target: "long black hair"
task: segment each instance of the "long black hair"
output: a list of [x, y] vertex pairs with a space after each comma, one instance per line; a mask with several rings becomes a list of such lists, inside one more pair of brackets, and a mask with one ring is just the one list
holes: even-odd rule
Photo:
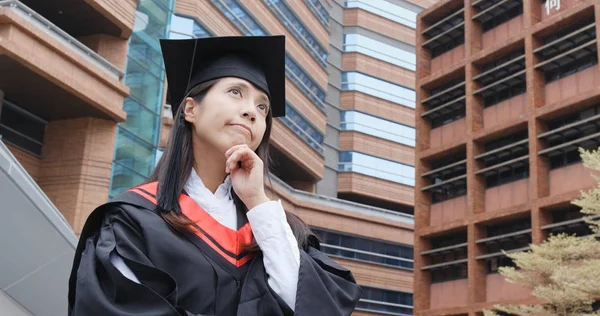
[[[186, 97], [192, 97], [196, 103], [201, 103], [207, 93], [220, 79], [216, 79], [202, 83], [191, 89], [182, 101], [176, 112], [172, 129], [164, 152], [147, 182], [158, 182], [157, 199], [157, 210], [166, 222], [177, 231], [190, 231], [194, 223], [182, 214], [178, 201], [179, 197], [190, 174], [195, 160], [192, 141], [193, 135], [193, 125], [185, 120], [184, 108]], [[306, 249], [313, 241], [315, 237], [308, 226], [296, 215], [286, 211], [287, 220], [298, 242], [299, 247]], [[270, 111], [266, 118], [266, 129], [261, 142], [255, 152], [264, 163], [264, 177], [268, 181], [270, 163], [269, 146], [273, 117]], [[239, 213], [247, 214], [248, 209], [231, 187], [231, 194]], [[258, 247], [254, 239], [250, 245], [243, 245], [246, 250], [257, 251]]]

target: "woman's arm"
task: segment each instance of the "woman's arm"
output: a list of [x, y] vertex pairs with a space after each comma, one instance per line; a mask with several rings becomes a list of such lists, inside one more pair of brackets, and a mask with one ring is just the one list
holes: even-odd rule
[[272, 290], [279, 295], [286, 304], [293, 310], [295, 309], [296, 294], [300, 261], [300, 254], [297, 242], [287, 221], [283, 207], [279, 201], [272, 201], [258, 205], [247, 213], [247, 216], [257, 243], [263, 253], [263, 261], [266, 272], [268, 276], [268, 283]]

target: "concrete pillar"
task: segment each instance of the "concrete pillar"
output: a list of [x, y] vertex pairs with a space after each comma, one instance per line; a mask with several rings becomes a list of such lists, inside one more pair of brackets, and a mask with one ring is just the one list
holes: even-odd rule
[[78, 236], [81, 232], [82, 226], [90, 213], [99, 205], [107, 201], [110, 187], [110, 181], [116, 131], [116, 122], [94, 118], [79, 118], [68, 120], [54, 121], [47, 124], [38, 183], [43, 190], [65, 217]]

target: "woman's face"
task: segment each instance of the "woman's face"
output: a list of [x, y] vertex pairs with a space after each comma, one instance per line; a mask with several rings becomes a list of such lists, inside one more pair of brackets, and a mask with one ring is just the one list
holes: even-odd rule
[[185, 104], [185, 120], [194, 126], [194, 138], [202, 144], [204, 148], [212, 148], [224, 153], [232, 146], [242, 144], [248, 145], [252, 150], [256, 150], [261, 142], [266, 129], [266, 120], [270, 105], [267, 95], [249, 82], [243, 79], [232, 77], [227, 77], [221, 79], [210, 88], [201, 102], [197, 102], [192, 98], [187, 98]]

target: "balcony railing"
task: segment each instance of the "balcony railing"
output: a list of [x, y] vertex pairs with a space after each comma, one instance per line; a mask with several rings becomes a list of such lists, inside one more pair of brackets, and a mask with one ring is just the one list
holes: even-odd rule
[[17, 0], [0, 0], [0, 7], [6, 7], [13, 11], [20, 16], [34, 24], [54, 38], [71, 47], [80, 55], [100, 68], [110, 76], [116, 79], [120, 79], [123, 78], [124, 74], [120, 69], [73, 37], [61, 29], [41, 15]]

